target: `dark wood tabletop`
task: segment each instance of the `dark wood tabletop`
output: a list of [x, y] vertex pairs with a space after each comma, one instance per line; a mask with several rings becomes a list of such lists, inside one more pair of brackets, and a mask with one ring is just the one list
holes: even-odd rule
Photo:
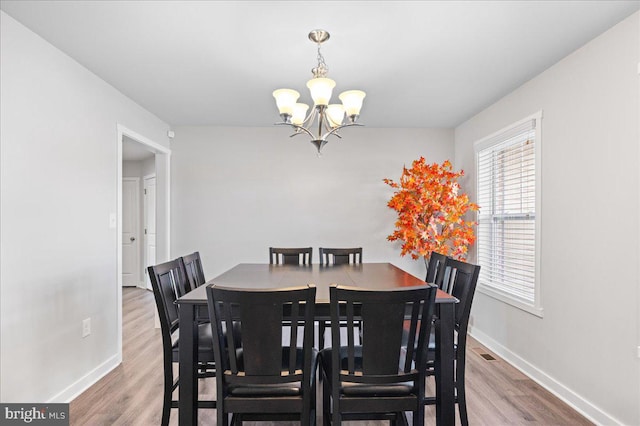
[[[329, 305], [329, 286], [333, 284], [381, 290], [424, 285], [424, 281], [404, 271], [389, 263], [372, 263], [322, 266], [317, 264], [309, 265], [287, 265], [247, 264], [238, 265], [206, 283], [216, 286], [253, 289], [282, 288], [313, 284], [317, 287], [316, 304], [321, 305]], [[206, 286], [201, 286], [180, 298], [177, 303], [206, 304]], [[436, 303], [456, 303], [458, 299], [438, 289]]]

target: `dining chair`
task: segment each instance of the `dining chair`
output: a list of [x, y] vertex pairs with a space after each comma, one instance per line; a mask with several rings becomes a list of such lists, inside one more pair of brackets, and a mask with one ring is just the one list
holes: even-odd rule
[[[188, 279], [186, 271], [180, 258], [178, 258], [161, 265], [166, 265], [168, 269], [171, 264], [171, 269], [166, 273], [170, 274], [172, 285], [175, 291], [176, 297], [180, 297], [192, 290]], [[156, 265], [156, 267], [160, 266], [160, 265]], [[148, 271], [150, 271], [148, 266]]]
[[[422, 318], [432, 318], [437, 287], [427, 284], [423, 286], [401, 288], [392, 290], [370, 290], [331, 285], [330, 290], [330, 300], [332, 347], [321, 351], [323, 390], [323, 416], [326, 424], [340, 425], [343, 420], [362, 420], [385, 419], [393, 423], [406, 422], [405, 411], [413, 412], [413, 426], [424, 426], [424, 404], [428, 343], [432, 321], [423, 321]], [[357, 317], [362, 321], [362, 344], [356, 346], [353, 334]], [[346, 345], [341, 345], [341, 326], [345, 322], [348, 328]], [[407, 314], [411, 319], [405, 322]]]
[[[449, 274], [443, 285], [449, 293], [460, 301], [455, 308], [455, 327], [456, 333], [454, 350], [455, 356], [455, 380], [456, 402], [458, 406], [461, 422], [464, 426], [468, 425], [468, 419], [466, 403], [465, 380], [466, 348], [467, 332], [471, 307], [480, 270], [480, 266], [452, 259], [447, 257], [446, 266], [449, 270]], [[429, 341], [428, 368], [428, 375], [434, 375], [436, 345], [433, 335]], [[436, 397], [425, 397], [425, 404], [430, 405], [436, 403]]]
[[192, 290], [202, 285], [206, 282], [203, 269], [200, 255], [198, 251], [180, 258], [184, 266], [184, 270], [189, 284], [189, 288]]
[[354, 248], [327, 248], [319, 247], [320, 263], [322, 265], [334, 265], [354, 263], [362, 263], [362, 247]]
[[[206, 288], [218, 375], [216, 381], [217, 409], [217, 426], [228, 426], [229, 415], [233, 413], [233, 423], [249, 420], [298, 420], [303, 425], [311, 425], [315, 417], [315, 382], [318, 354], [314, 346], [314, 317], [316, 288], [312, 285], [308, 286], [276, 289], [239, 289], [218, 287], [211, 285]], [[232, 324], [240, 328], [242, 332], [225, 336], [224, 332]], [[290, 323], [289, 327], [282, 327], [284, 317]]]
[[[202, 285], [206, 282], [199, 252], [197, 252], [178, 258], [182, 266], [184, 275], [186, 282], [185, 288], [186, 292], [193, 290]], [[210, 322], [208, 312], [204, 312], [197, 308], [195, 315], [198, 323], [206, 323]], [[183, 294], [179, 294], [181, 297]]]
[[[362, 247], [354, 248], [327, 248], [319, 247], [320, 264], [325, 266], [358, 263], [362, 264]], [[324, 345], [326, 330], [331, 324], [329, 320], [318, 320], [318, 348], [323, 349]]]
[[[148, 267], [148, 272], [150, 277], [159, 317], [162, 340], [164, 379], [163, 405], [161, 422], [163, 426], [169, 425], [170, 408], [178, 408], [178, 401], [172, 399], [173, 392], [179, 385], [179, 377], [174, 377], [173, 364], [179, 362], [179, 337], [177, 332], [179, 327], [179, 314], [176, 302], [179, 292], [178, 288], [186, 284], [183, 268], [180, 259]], [[198, 378], [215, 377], [215, 361], [211, 328], [209, 324], [199, 324], [197, 328], [198, 336]], [[215, 408], [215, 401], [198, 401], [198, 408]]]
[[312, 260], [312, 247], [300, 248], [279, 248], [269, 247], [269, 260], [270, 264], [300, 265], [304, 265], [311, 264]]
[[430, 254], [425, 281], [436, 285], [442, 290], [445, 291], [442, 287], [445, 277], [446, 264], [447, 256], [434, 251]]

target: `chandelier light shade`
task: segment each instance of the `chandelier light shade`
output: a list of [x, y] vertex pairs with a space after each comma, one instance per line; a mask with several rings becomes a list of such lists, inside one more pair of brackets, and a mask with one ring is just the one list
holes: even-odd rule
[[310, 111], [308, 104], [298, 103], [300, 92], [290, 89], [277, 89], [273, 93], [282, 122], [275, 124], [282, 125], [288, 125], [294, 128], [295, 132], [291, 136], [306, 134], [311, 138], [311, 142], [317, 149], [319, 155], [329, 136], [341, 137], [338, 131], [342, 128], [352, 126], [362, 126], [357, 122], [366, 94], [360, 90], [349, 90], [341, 93], [338, 97], [342, 104], [330, 104], [333, 90], [336, 85], [335, 81], [327, 77], [328, 70], [320, 50], [321, 44], [330, 38], [329, 32], [323, 30], [314, 30], [309, 33], [309, 39], [317, 44], [318, 60], [317, 66], [312, 69], [313, 78], [306, 83], [314, 104]]
[[289, 89], [279, 89], [275, 91], [274, 90], [273, 95], [276, 99], [277, 106], [281, 115], [292, 115], [296, 104], [297, 100], [300, 96], [299, 92]]

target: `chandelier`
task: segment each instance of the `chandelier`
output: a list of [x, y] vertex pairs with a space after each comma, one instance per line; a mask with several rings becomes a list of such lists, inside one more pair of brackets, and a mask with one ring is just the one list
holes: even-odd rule
[[320, 157], [322, 147], [328, 142], [327, 138], [332, 135], [340, 138], [339, 130], [344, 127], [361, 126], [357, 121], [365, 94], [362, 90], [350, 90], [343, 92], [338, 96], [342, 104], [329, 104], [333, 89], [336, 85], [335, 81], [327, 77], [328, 69], [320, 50], [321, 44], [330, 38], [330, 34], [324, 30], [313, 30], [308, 34], [309, 39], [317, 44], [317, 66], [312, 69], [313, 78], [306, 83], [315, 104], [307, 116], [309, 106], [303, 103], [297, 103], [300, 93], [291, 89], [278, 89], [273, 92], [282, 122], [275, 124], [280, 125], [290, 125], [295, 131], [291, 137], [301, 134], [306, 134], [311, 138], [311, 142], [317, 149]]

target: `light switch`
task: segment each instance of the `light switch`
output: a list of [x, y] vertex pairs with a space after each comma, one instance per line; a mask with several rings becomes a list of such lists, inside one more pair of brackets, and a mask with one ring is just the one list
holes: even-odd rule
[[115, 229], [117, 225], [117, 218], [116, 213], [110, 213], [109, 218], [109, 226], [111, 229]]

